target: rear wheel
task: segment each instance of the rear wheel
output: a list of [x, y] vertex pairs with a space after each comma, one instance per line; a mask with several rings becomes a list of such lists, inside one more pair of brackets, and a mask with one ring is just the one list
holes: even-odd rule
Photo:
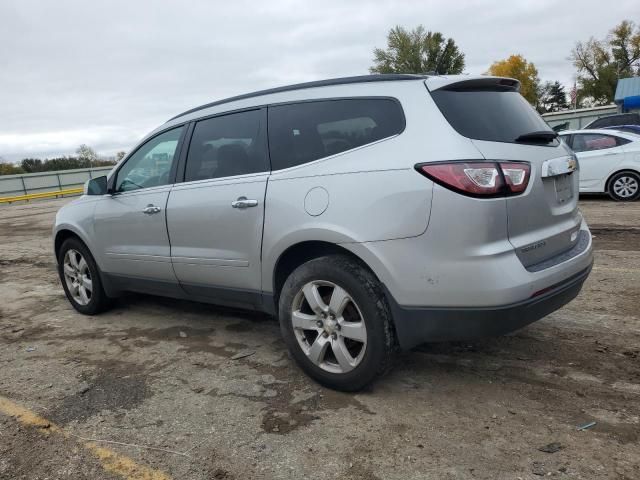
[[284, 338], [295, 360], [306, 373], [320, 383], [328, 387], [345, 391], [357, 391], [371, 382], [389, 367], [394, 349], [394, 340], [390, 314], [380, 284], [366, 268], [345, 255], [331, 255], [311, 260], [298, 267], [287, 279], [282, 290], [279, 303], [280, 324]]
[[78, 312], [88, 315], [94, 315], [107, 309], [110, 305], [110, 301], [103, 289], [97, 265], [87, 247], [78, 238], [69, 238], [62, 245], [58, 254], [58, 271], [63, 288], [70, 303]]
[[620, 172], [612, 176], [608, 184], [608, 193], [613, 200], [620, 201], [634, 201], [640, 197], [640, 175], [636, 173], [628, 171]]

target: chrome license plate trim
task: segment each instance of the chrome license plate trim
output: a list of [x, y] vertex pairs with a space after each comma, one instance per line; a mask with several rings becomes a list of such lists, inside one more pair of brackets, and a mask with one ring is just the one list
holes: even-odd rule
[[572, 155], [566, 156], [550, 159], [543, 162], [542, 167], [541, 175], [543, 178], [554, 177], [571, 173], [579, 169], [578, 161], [576, 157]]

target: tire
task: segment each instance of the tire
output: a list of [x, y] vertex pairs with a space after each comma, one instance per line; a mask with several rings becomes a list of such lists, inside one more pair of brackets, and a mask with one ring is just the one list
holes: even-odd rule
[[283, 337], [294, 359], [304, 372], [324, 386], [341, 391], [359, 391], [390, 368], [396, 347], [391, 314], [380, 284], [371, 272], [358, 262], [345, 255], [336, 254], [316, 258], [301, 265], [292, 272], [283, 285], [279, 301], [279, 319]]
[[615, 174], [611, 177], [608, 183], [607, 192], [612, 199], [616, 201], [636, 201], [640, 196], [640, 174], [629, 171], [623, 171]]
[[72, 237], [64, 241], [58, 253], [58, 273], [67, 298], [76, 311], [86, 315], [95, 315], [108, 309], [111, 305], [111, 301], [104, 291], [99, 270], [95, 261], [89, 250], [81, 240]]

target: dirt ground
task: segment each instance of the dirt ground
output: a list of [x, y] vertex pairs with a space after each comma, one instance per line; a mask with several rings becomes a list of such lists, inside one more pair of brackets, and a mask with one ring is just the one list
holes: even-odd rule
[[[580, 296], [565, 308], [510, 336], [475, 342], [427, 345], [400, 356], [396, 368], [367, 391], [352, 396], [323, 389], [300, 373], [287, 355], [274, 318], [194, 303], [137, 295], [122, 298], [113, 311], [96, 317], [81, 317], [67, 303], [54, 270], [50, 235], [54, 214], [66, 200], [0, 207], [0, 400], [0, 464], [0, 479], [117, 478], [232, 479], [535, 479], [544, 476], [565, 479], [640, 479], [640, 202], [622, 205], [603, 198], [581, 199], [581, 207], [595, 234], [596, 265]], [[28, 414], [12, 414], [18, 405], [47, 420], [30, 423]], [[577, 426], [596, 421], [596, 425], [580, 432]]]

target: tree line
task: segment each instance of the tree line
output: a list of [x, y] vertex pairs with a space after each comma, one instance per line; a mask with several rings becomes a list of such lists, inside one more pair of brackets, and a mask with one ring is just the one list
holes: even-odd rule
[[64, 156], [44, 159], [36, 158], [24, 158], [17, 164], [5, 162], [0, 158], [0, 175], [5, 175], [31, 173], [95, 167], [113, 166], [125, 156], [125, 152], [118, 152], [115, 158], [100, 158], [96, 152], [89, 145], [81, 144], [76, 151], [76, 156]]
[[[603, 40], [592, 37], [585, 41], [577, 41], [567, 60], [572, 63], [576, 73], [576, 89], [572, 92], [576, 107], [582, 107], [611, 104], [613, 100], [618, 79], [640, 75], [640, 29], [633, 21], [625, 20], [610, 31]], [[388, 32], [386, 49], [375, 48], [371, 73], [430, 73], [443, 75], [463, 73], [465, 66], [465, 56], [452, 38], [446, 38], [442, 33], [428, 31], [421, 25], [411, 30], [397, 25]], [[536, 66], [517, 53], [505, 59], [496, 61], [488, 67], [487, 74], [515, 78], [521, 82], [521, 94], [541, 113], [563, 110], [571, 107], [565, 86], [556, 80], [541, 81]]]

